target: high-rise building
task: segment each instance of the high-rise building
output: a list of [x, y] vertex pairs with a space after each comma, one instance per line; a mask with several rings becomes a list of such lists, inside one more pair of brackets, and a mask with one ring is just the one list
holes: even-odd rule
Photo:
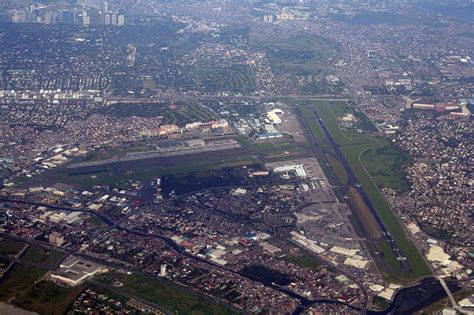
[[118, 26], [122, 26], [125, 25], [125, 19], [124, 15], [120, 15], [118, 16], [118, 20], [117, 24]]
[[51, 24], [57, 24], [58, 22], [58, 12], [54, 11], [55, 12], [51, 12]]
[[58, 13], [58, 23], [63, 24], [71, 24], [69, 25], [75, 24], [75, 13], [74, 11], [64, 10], [59, 10]]
[[109, 8], [108, 10], [108, 3], [107, 1], [103, 1], [102, 3], [101, 10], [104, 14], [108, 12]]
[[23, 23], [27, 21], [27, 12], [24, 10], [16, 12], [12, 15], [12, 22], [15, 23]]
[[90, 17], [86, 15], [83, 15], [82, 20], [84, 26], [86, 26], [90, 25]]
[[110, 15], [106, 14], [104, 17], [104, 24], [106, 25], [110, 25], [111, 19], [110, 20]]
[[49, 13], [46, 13], [43, 17], [43, 23], [46, 24], [52, 24], [52, 17], [51, 13], [47, 12]]
[[115, 14], [114, 13], [111, 17], [111, 24], [113, 25], [117, 25], [118, 19], [117, 20], [117, 15]]
[[27, 18], [26, 21], [30, 23], [37, 23], [38, 21], [38, 12], [35, 6], [33, 5], [29, 5], [26, 10], [26, 14]]
[[69, 12], [68, 14], [69, 11], [65, 10], [61, 10], [59, 11], [58, 12], [58, 23], [65, 24], [68, 19], [69, 15], [68, 16]]

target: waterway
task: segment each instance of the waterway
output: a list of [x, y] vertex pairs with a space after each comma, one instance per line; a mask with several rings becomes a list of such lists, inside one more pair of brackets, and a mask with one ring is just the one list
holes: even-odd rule
[[[382, 311], [369, 311], [366, 313], [372, 315], [387, 314], [412, 314], [442, 299], [447, 297], [447, 294], [437, 279], [433, 278], [430, 278], [423, 281], [418, 285], [398, 291], [389, 307]], [[447, 284], [450, 291], [453, 293], [461, 289], [455, 282], [448, 282]]]
[[[365, 313], [373, 315], [388, 314], [411, 314], [448, 296], [436, 278], [427, 278], [415, 286], [403, 289], [397, 292], [393, 301], [387, 309], [382, 311], [368, 311]], [[363, 313], [364, 310], [339, 301], [327, 299], [318, 299], [310, 300], [283, 287], [274, 282], [276, 280], [286, 282], [291, 279], [284, 277], [280, 277], [281, 274], [266, 273], [263, 269], [263, 274], [269, 277], [262, 279], [262, 270], [254, 269], [236, 273], [276, 289], [300, 301], [301, 307], [296, 310], [293, 314], [301, 314], [307, 307], [317, 304], [337, 304], [344, 305], [352, 309]], [[49, 207], [53, 209], [75, 212], [85, 212], [97, 216], [109, 226], [114, 226], [115, 223], [103, 215], [87, 210], [81, 210], [32, 202], [9, 199], [0, 197], [0, 202], [9, 202]], [[182, 248], [169, 238], [157, 235], [152, 235], [120, 226], [115, 227], [133, 234], [148, 237], [156, 237], [163, 240], [172, 248], [178, 252], [190, 258], [209, 263], [207, 260], [192, 255], [184, 251]], [[460, 289], [456, 282], [448, 281], [447, 284], [450, 291], [454, 293]]]

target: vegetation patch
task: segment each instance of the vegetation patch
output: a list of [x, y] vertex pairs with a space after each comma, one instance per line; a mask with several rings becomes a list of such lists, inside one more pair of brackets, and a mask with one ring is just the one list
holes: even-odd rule
[[314, 271], [318, 271], [321, 269], [322, 263], [319, 259], [303, 251], [299, 250], [295, 252], [293, 252], [284, 257], [283, 259], [287, 261], [306, 268], [310, 269]]
[[9, 255], [13, 256], [15, 255], [22, 250], [25, 245], [25, 244], [15, 241], [7, 239], [2, 239], [0, 242], [0, 254], [3, 255]]
[[265, 50], [271, 64], [273, 72], [278, 75], [282, 74], [303, 75], [316, 75], [320, 72], [322, 67], [330, 61], [333, 56], [337, 54], [337, 48], [334, 44], [323, 38], [312, 35], [302, 35], [289, 38], [281, 37], [270, 37], [253, 34], [250, 38], [250, 44], [255, 47]]
[[80, 293], [84, 290], [84, 286], [73, 288], [66, 288], [49, 281], [43, 280], [22, 292], [14, 301], [15, 304], [22, 308], [42, 314], [47, 314], [56, 315], [65, 314], [69, 307]]
[[0, 301], [6, 301], [15, 298], [20, 297], [23, 292], [33, 286], [35, 282], [43, 275], [47, 272], [43, 269], [39, 269], [21, 264], [16, 264], [8, 275], [3, 281], [0, 286]]
[[58, 263], [60, 259], [64, 258], [64, 253], [59, 251], [47, 249], [41, 246], [35, 244], [31, 244], [28, 248], [22, 258], [26, 262], [40, 265], [45, 268], [51, 267]]
[[326, 139], [325, 135], [314, 113], [308, 106], [302, 105], [298, 107], [298, 110], [304, 123], [306, 124], [317, 143], [322, 144]]
[[111, 279], [115, 279], [125, 284], [117, 291], [123, 291], [140, 297], [152, 303], [158, 304], [173, 313], [180, 314], [191, 314], [195, 315], [202, 314], [233, 314], [233, 312], [224, 306], [215, 303], [191, 292], [168, 281], [160, 281], [144, 276], [134, 274], [128, 275], [116, 273], [99, 276], [98, 281], [106, 283]]
[[369, 171], [371, 176], [379, 187], [392, 188], [400, 192], [404, 192], [409, 190], [410, 186], [402, 170], [411, 162], [410, 156], [406, 153], [391, 146], [372, 149], [370, 149], [364, 152], [361, 157], [361, 160], [364, 165]]
[[216, 118], [216, 115], [210, 110], [196, 103], [180, 103], [176, 104], [160, 103], [155, 103], [131, 104], [119, 103], [108, 106], [101, 110], [100, 113], [105, 115], [119, 117], [129, 117], [133, 116], [146, 117], [162, 117], [163, 124], [176, 124], [180, 126], [190, 122], [199, 121], [206, 122]]
[[357, 218], [361, 223], [368, 236], [373, 239], [377, 239], [382, 237], [382, 231], [372, 213], [357, 190], [351, 186], [348, 191], [348, 202], [355, 214]]
[[342, 164], [334, 155], [330, 154], [325, 154], [326, 158], [328, 161], [338, 180], [341, 185], [346, 185], [348, 182], [348, 175], [343, 165]]

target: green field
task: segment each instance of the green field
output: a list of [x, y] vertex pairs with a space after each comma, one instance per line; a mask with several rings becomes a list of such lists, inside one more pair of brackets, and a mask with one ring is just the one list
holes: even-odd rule
[[360, 162], [359, 157], [366, 149], [373, 148], [373, 144], [369, 144], [367, 145], [347, 146], [340, 148], [343, 154], [356, 175], [357, 179], [364, 189], [373, 205], [382, 219], [387, 228], [407, 259], [410, 266], [414, 274], [419, 277], [427, 275], [431, 273], [426, 263], [414, 245], [407, 237], [406, 233], [395, 215], [390, 208], [386, 201], [383, 197], [379, 189], [368, 172], [369, 170], [364, 167]]
[[334, 155], [330, 154], [325, 154], [326, 158], [328, 161], [338, 180], [341, 185], [346, 185], [348, 182], [348, 175], [343, 165], [342, 164]]
[[106, 166], [99, 172], [76, 175], [71, 175], [67, 170], [59, 171], [53, 174], [55, 179], [65, 183], [76, 185], [83, 187], [88, 187], [96, 185], [119, 185], [127, 182], [131, 180], [146, 180], [159, 177], [166, 175], [179, 175], [201, 171], [205, 171], [222, 168], [239, 166], [252, 164], [258, 162], [254, 156], [244, 154], [238, 155], [222, 157], [216, 157], [205, 159], [191, 159], [170, 165], [154, 163], [141, 164], [139, 163], [128, 166], [119, 173], [112, 166]]
[[5, 255], [9, 255], [13, 256], [17, 254], [20, 250], [22, 250], [25, 245], [25, 244], [15, 241], [7, 239], [3, 239], [1, 240], [0, 241], [0, 254]]
[[78, 162], [95, 161], [108, 159], [117, 156], [124, 156], [129, 153], [136, 152], [144, 152], [153, 151], [157, 149], [153, 146], [145, 145], [134, 145], [134, 146], [122, 148], [101, 148], [90, 153], [83, 158], [77, 161]]
[[316, 118], [312, 109], [305, 105], [300, 105], [299, 107], [298, 105], [298, 110], [304, 123], [307, 125], [312, 135], [316, 141], [319, 145], [324, 145], [326, 138], [322, 129], [317, 119]]
[[46, 270], [41, 269], [37, 269], [32, 267], [20, 264], [16, 264], [12, 270], [9, 274], [0, 284], [0, 301], [6, 301], [12, 298], [21, 296], [22, 292], [33, 286], [35, 282], [43, 275], [45, 274]]
[[[314, 107], [324, 122], [328, 130], [355, 174], [357, 179], [364, 189], [373, 205], [382, 219], [385, 225], [401, 249], [409, 264], [412, 270], [412, 274], [401, 275], [397, 273], [396, 277], [392, 277], [391, 280], [404, 281], [410, 281], [417, 277], [425, 276], [431, 273], [425, 261], [411, 241], [408, 238], [403, 228], [382, 195], [377, 184], [371, 175], [372, 172], [377, 175], [379, 183], [389, 183], [393, 185], [397, 184], [403, 188], [402, 184], [403, 174], [400, 172], [396, 172], [397, 168], [393, 165], [398, 165], [407, 158], [403, 156], [394, 157], [389, 155], [397, 152], [387, 140], [356, 131], [355, 128], [341, 128], [339, 123], [338, 118], [351, 111], [347, 103], [338, 101], [333, 102], [319, 101]], [[361, 157], [368, 150], [378, 150], [386, 155], [385, 162], [381, 163], [377, 157], [364, 161]], [[383, 245], [379, 245], [385, 256], [388, 260], [387, 265], [395, 265], [392, 260], [393, 253]], [[389, 174], [387, 178], [383, 176]]]
[[399, 261], [398, 261], [389, 244], [385, 239], [382, 239], [378, 240], [372, 241], [372, 243], [379, 252], [383, 253], [383, 259], [384, 267], [386, 267], [389, 271], [396, 270], [401, 268], [401, 265]]
[[382, 239], [382, 231], [375, 218], [360, 194], [354, 187], [350, 187], [347, 191], [348, 203], [351, 207], [361, 227], [364, 231], [362, 236], [371, 239]]
[[[452, 305], [448, 297], [446, 297], [434, 303], [415, 313], [417, 315], [421, 315], [436, 314], [442, 310], [443, 308], [452, 307]], [[474, 295], [474, 290], [472, 289], [462, 289], [458, 291], [453, 293], [454, 299], [459, 302], [460, 301], [471, 296], [473, 293]]]
[[95, 216], [91, 216], [88, 220], [87, 218], [88, 223], [94, 225], [95, 229], [99, 230], [100, 231], [104, 231], [108, 229], [107, 223], [106, 225], [102, 220]]
[[339, 184], [337, 176], [335, 173], [334, 169], [333, 169], [328, 161], [325, 157], [318, 157], [317, 160], [328, 180], [329, 184], [337, 187], [334, 190], [335, 193], [337, 198], [343, 198], [345, 192], [343, 191], [343, 187], [338, 187]]
[[283, 137], [278, 139], [265, 140], [261, 141], [249, 141], [246, 137], [240, 136], [238, 138], [239, 143], [248, 151], [248, 153], [265, 159], [277, 157], [282, 156], [293, 156], [305, 153], [307, 149], [306, 143], [302, 142], [298, 143], [293, 140], [291, 136], [284, 134], [283, 133]]
[[374, 137], [371, 137], [363, 133], [356, 131], [355, 128], [343, 128], [341, 127], [338, 119], [348, 113], [355, 114], [350, 109], [346, 102], [338, 101], [333, 102], [327, 101], [319, 101], [315, 107], [316, 111], [324, 122], [329, 132], [337, 145], [352, 145], [361, 143], [371, 143], [376, 144], [378, 140]]
[[271, 64], [273, 72], [277, 75], [285, 74], [298, 75], [317, 75], [328, 61], [337, 54], [337, 47], [325, 39], [312, 35], [301, 35], [289, 38], [275, 36], [275, 37], [268, 36], [252, 35], [249, 40], [250, 45], [256, 48], [265, 50]]
[[[96, 185], [118, 185], [126, 183], [132, 180], [145, 180], [152, 179], [166, 175], [183, 175], [191, 173], [202, 172], [229, 167], [234, 167], [252, 164], [261, 162], [261, 159], [299, 156], [305, 153], [307, 148], [306, 143], [295, 143], [288, 135], [271, 142], [252, 142], [242, 137], [236, 137], [237, 141], [241, 144], [243, 151], [235, 154], [225, 154], [220, 157], [218, 153], [205, 159], [201, 157], [196, 158], [192, 156], [184, 157], [179, 157], [174, 161], [171, 157], [164, 162], [148, 161], [115, 165], [105, 165], [100, 168], [94, 168], [92, 172], [76, 174], [71, 169], [61, 169], [54, 172], [52, 176], [55, 180], [83, 187], [88, 187]], [[124, 156], [127, 152], [140, 151], [140, 150], [147, 151], [148, 147], [141, 145], [141, 146], [122, 149], [101, 149], [92, 153], [87, 157], [77, 162], [93, 161], [105, 159], [117, 156]]]
[[64, 253], [59, 251], [54, 250], [50, 250], [35, 244], [31, 244], [28, 248], [22, 258], [26, 262], [42, 265], [42, 267], [47, 268], [54, 266], [60, 259], [64, 257]]
[[229, 91], [233, 92], [248, 93], [252, 92], [256, 90], [256, 84], [250, 66], [236, 63], [225, 66], [214, 65], [210, 66], [194, 66], [187, 70], [190, 76], [195, 76], [195, 80], [198, 87], [203, 90], [209, 92]]
[[175, 124], [181, 126], [187, 123], [198, 121], [205, 122], [215, 119], [216, 115], [211, 110], [196, 103], [179, 103], [175, 104], [161, 103], [131, 104], [120, 103], [107, 106], [100, 111], [100, 113], [110, 116], [123, 117], [137, 116], [142, 117], [162, 117], [163, 124]]
[[391, 302], [392, 301], [387, 300], [384, 298], [378, 296], [374, 296], [373, 300], [372, 301], [372, 305], [376, 307], [375, 308], [379, 310], [383, 310], [389, 307]]
[[287, 261], [315, 271], [319, 271], [320, 270], [322, 266], [322, 262], [315, 257], [303, 251], [299, 250], [299, 251], [291, 253], [284, 257], [283, 259]]
[[215, 303], [180, 287], [168, 281], [158, 281], [148, 277], [134, 274], [128, 275], [117, 273], [100, 276], [98, 280], [107, 284], [108, 279], [116, 279], [125, 284], [118, 290], [138, 296], [152, 303], [157, 304], [175, 314], [191, 314], [195, 315], [202, 314], [235, 314], [226, 307]]
[[401, 170], [411, 162], [410, 156], [406, 153], [399, 150], [391, 146], [385, 146], [383, 147], [374, 149], [370, 149], [364, 152], [361, 157], [361, 160], [365, 167], [370, 170], [370, 173], [377, 186], [382, 187], [392, 188], [398, 191], [403, 192], [408, 191], [410, 187], [409, 183], [405, 177], [401, 175]]
[[58, 315], [65, 314], [69, 307], [74, 301], [77, 296], [85, 287], [81, 286], [73, 288], [66, 288], [45, 280], [44, 280], [26, 289], [14, 300], [14, 304], [24, 309], [30, 310], [42, 314]]

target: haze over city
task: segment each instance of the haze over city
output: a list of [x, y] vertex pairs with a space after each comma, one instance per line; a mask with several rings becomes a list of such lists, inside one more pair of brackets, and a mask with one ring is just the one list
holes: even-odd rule
[[473, 174], [474, 46], [474, 8], [471, 0], [106, 0], [0, 0], [0, 314], [459, 314], [474, 314], [473, 266], [474, 248]]

